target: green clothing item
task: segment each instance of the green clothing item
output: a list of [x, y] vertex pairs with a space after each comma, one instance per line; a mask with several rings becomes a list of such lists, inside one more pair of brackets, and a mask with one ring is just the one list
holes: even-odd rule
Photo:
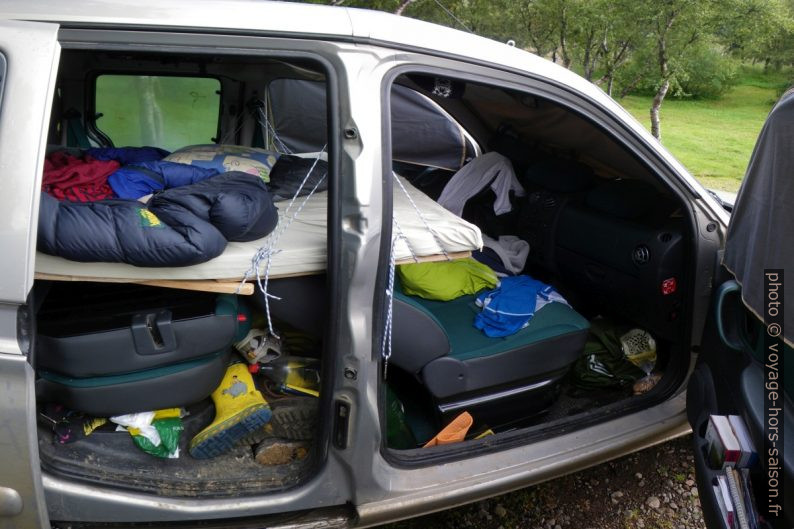
[[417, 442], [406, 420], [406, 414], [404, 406], [390, 386], [387, 386], [387, 443], [389, 448], [396, 449], [409, 449], [418, 447]]
[[453, 300], [463, 295], [474, 294], [481, 290], [495, 288], [498, 284], [498, 279], [496, 275], [488, 266], [470, 258], [447, 261], [403, 264], [397, 267], [398, 272], [404, 293], [432, 300], [445, 301]]
[[594, 388], [621, 387], [631, 384], [645, 376], [645, 372], [627, 360], [624, 355], [621, 346], [620, 337], [623, 333], [621, 329], [605, 319], [598, 318], [590, 322], [590, 333], [583, 352], [572, 368], [572, 379], [575, 385], [587, 389]]

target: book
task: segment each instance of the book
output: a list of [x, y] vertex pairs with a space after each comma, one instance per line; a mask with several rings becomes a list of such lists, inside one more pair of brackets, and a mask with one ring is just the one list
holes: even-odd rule
[[717, 476], [718, 484], [718, 492], [717, 496], [720, 509], [727, 526], [732, 529], [737, 527], [735, 524], [735, 510], [728, 486], [726, 475], [721, 474]]
[[734, 434], [739, 442], [741, 453], [737, 466], [744, 467], [749, 467], [755, 465], [758, 460], [758, 455], [751, 440], [749, 432], [743, 419], [737, 415], [729, 415], [728, 419]]
[[738, 481], [739, 477], [737, 471], [733, 468], [728, 468], [725, 470], [726, 480], [734, 509], [736, 522], [736, 527], [739, 529], [750, 529], [749, 526], [743, 495]]
[[727, 511], [719, 484], [715, 478], [715, 483], [712, 485], [715, 501], [720, 515], [727, 527], [730, 527], [727, 517]]
[[736, 465], [741, 455], [741, 447], [726, 416], [716, 415], [710, 415], [705, 438], [708, 443], [708, 452], [710, 465], [714, 468], [718, 469]]
[[760, 525], [760, 522], [753, 489], [750, 476], [750, 471], [746, 467], [739, 470], [740, 485], [741, 485], [744, 502], [749, 524], [751, 529], [759, 529]]

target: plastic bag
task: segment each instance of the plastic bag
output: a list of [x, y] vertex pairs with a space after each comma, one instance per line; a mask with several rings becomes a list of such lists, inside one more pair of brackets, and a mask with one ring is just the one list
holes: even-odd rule
[[179, 458], [179, 440], [183, 427], [181, 419], [181, 410], [176, 408], [137, 413], [111, 417], [111, 421], [119, 425], [117, 429], [128, 431], [132, 436], [134, 444], [145, 452], [160, 458]]
[[621, 348], [627, 360], [644, 371], [646, 376], [651, 374], [655, 366], [656, 360], [656, 343], [652, 336], [646, 331], [635, 327], [620, 337]]
[[153, 444], [150, 439], [142, 435], [133, 435], [133, 441], [140, 449], [149, 454], [162, 458], [179, 458], [179, 441], [183, 427], [181, 417], [171, 417], [173, 418], [155, 419], [151, 424], [156, 430], [159, 436], [160, 442], [158, 445]]

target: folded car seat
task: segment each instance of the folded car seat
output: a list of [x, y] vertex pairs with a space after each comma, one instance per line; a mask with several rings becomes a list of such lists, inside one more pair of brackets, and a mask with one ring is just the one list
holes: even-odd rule
[[232, 343], [247, 332], [250, 318], [236, 296], [150, 287], [141, 285], [44, 282], [37, 284], [38, 293], [45, 298], [38, 312], [35, 361], [39, 377], [36, 388], [39, 401], [59, 403], [69, 408], [98, 416], [107, 416], [188, 405], [207, 397], [217, 386], [225, 372]]
[[442, 302], [406, 295], [396, 280], [394, 295], [392, 346], [391, 363], [416, 376], [432, 395], [442, 416], [450, 415], [464, 410], [472, 412], [518, 397], [527, 415], [541, 411], [550, 401], [533, 397], [542, 394], [549, 395], [580, 354], [587, 338], [589, 322], [566, 304], [550, 303], [537, 311], [527, 327], [512, 335], [502, 338], [489, 338], [473, 326], [474, 317], [480, 309], [475, 306], [473, 295], [465, 295], [451, 301]]

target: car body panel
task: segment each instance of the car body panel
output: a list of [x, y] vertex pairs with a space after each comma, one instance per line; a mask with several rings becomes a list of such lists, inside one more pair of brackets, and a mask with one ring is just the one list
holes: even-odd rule
[[[60, 33], [64, 46], [129, 48], [188, 51], [210, 46], [219, 53], [314, 52], [328, 60], [338, 79], [339, 124], [335, 132], [353, 131], [339, 142], [338, 225], [331, 229], [339, 244], [336, 287], [341, 294], [334, 301], [337, 332], [330, 402], [350, 405], [347, 447], [329, 445], [327, 460], [314, 477], [296, 489], [260, 497], [205, 499], [177, 499], [110, 490], [43, 473], [43, 483], [51, 516], [58, 520], [123, 522], [144, 520], [169, 522], [254, 516], [352, 503], [359, 510], [359, 524], [366, 526], [446, 508], [557, 477], [686, 433], [685, 396], [681, 389], [667, 400], [638, 412], [527, 444], [421, 468], [400, 468], [384, 456], [379, 407], [381, 372], [373, 337], [374, 295], [383, 234], [384, 197], [381, 177], [386, 153], [382, 146], [384, 81], [399, 68], [456, 72], [525, 91], [544, 90], [566, 104], [586, 110], [663, 178], [690, 205], [702, 242], [696, 281], [702, 285], [701, 299], [709, 300], [715, 255], [729, 215], [643, 127], [603, 91], [559, 65], [510, 46], [465, 33], [401, 17], [360, 10], [271, 2], [225, 1], [203, 4], [179, 0], [167, 3], [99, 0], [91, 3], [90, 10], [56, 1], [30, 2], [7, 0], [0, 9], [0, 18], [59, 22], [66, 26]], [[36, 205], [41, 166], [29, 167], [37, 175], [18, 189], [30, 205], [23, 228], [26, 234], [13, 236], [26, 258], [22, 285], [7, 296], [21, 303], [30, 287], [35, 237]], [[28, 163], [42, 163], [47, 113], [38, 122], [34, 141], [28, 138]], [[48, 114], [55, 68], [51, 66], [49, 85], [37, 88], [40, 102]], [[34, 427], [30, 456], [25, 458], [32, 470], [38, 468]], [[33, 400], [26, 403], [26, 421], [33, 421]], [[21, 380], [33, 383], [31, 366]], [[0, 291], [11, 284], [0, 281]], [[705, 320], [705, 308], [696, 310]]]
[[0, 471], [0, 527], [48, 527], [47, 511], [43, 498], [37, 443], [34, 373], [28, 361], [30, 338], [25, 318], [25, 309], [19, 306], [26, 301], [33, 279], [37, 211], [35, 197], [39, 193], [46, 135], [59, 56], [57, 25], [0, 20], [0, 51], [4, 68], [2, 74], [2, 95], [0, 99], [0, 181], [4, 189], [0, 197], [0, 209], [7, 219], [0, 227], [0, 246], [4, 252], [0, 290], [0, 372], [2, 376], [0, 387]]
[[6, 67], [2, 98], [2, 111], [0, 115], [0, 184], [4, 188], [0, 198], [0, 209], [9, 221], [0, 223], [0, 246], [8, 257], [4, 260], [2, 271], [3, 280], [0, 284], [0, 302], [23, 303], [32, 285], [38, 213], [37, 205], [43, 169], [46, 135], [59, 56], [59, 46], [56, 39], [58, 26], [49, 24], [4, 21], [0, 27], [0, 51], [5, 55]]
[[370, 488], [369, 498], [357, 505], [361, 523], [368, 526], [448, 508], [514, 490], [595, 465], [690, 432], [685, 420], [685, 395], [680, 393], [663, 403], [627, 418], [622, 418], [525, 446], [464, 460], [418, 469], [394, 469], [382, 458], [374, 462], [383, 470], [373, 474], [384, 477], [378, 488], [389, 493], [379, 500], [374, 498]]

